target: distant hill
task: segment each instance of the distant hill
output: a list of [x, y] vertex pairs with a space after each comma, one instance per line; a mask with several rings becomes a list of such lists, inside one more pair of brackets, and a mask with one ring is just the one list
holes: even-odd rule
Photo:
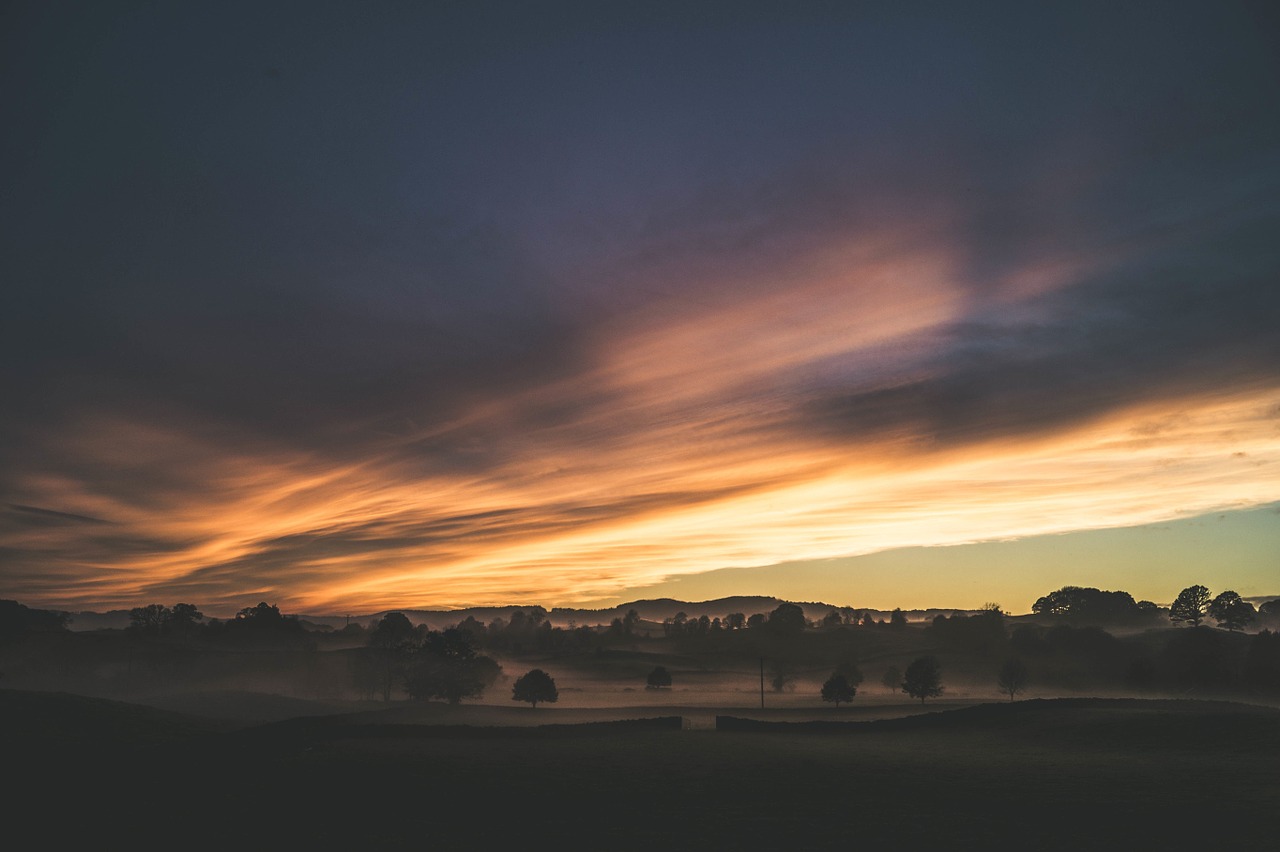
[[112, 610], [102, 613], [88, 611], [70, 612], [71, 620], [68, 626], [72, 631], [86, 631], [108, 629], [125, 629], [130, 623], [128, 610]]
[[113, 747], [124, 748], [183, 741], [228, 730], [227, 723], [197, 715], [174, 712], [136, 704], [67, 693], [0, 689], [0, 715], [7, 723], [0, 727], [0, 745], [7, 749], [75, 749]]
[[[431, 629], [443, 629], [471, 617], [484, 624], [498, 617], [509, 621], [514, 611], [539, 612], [556, 627], [606, 625], [634, 609], [641, 620], [659, 623], [682, 612], [690, 619], [698, 619], [704, 615], [712, 619], [725, 617], [731, 613], [741, 613], [748, 617], [754, 614], [768, 614], [787, 600], [768, 596], [733, 596], [700, 602], [683, 601], [669, 598], [639, 600], [601, 609], [556, 607], [549, 610], [537, 605], [526, 606], [476, 607], [453, 610], [392, 610], [351, 618], [363, 624], [373, 623], [392, 611], [402, 612], [414, 624], [426, 623]], [[888, 620], [892, 611], [836, 605], [822, 602], [791, 602], [801, 607], [809, 620], [819, 620], [834, 610], [846, 615], [870, 613], [875, 620]], [[931, 620], [938, 615], [969, 614], [977, 610], [932, 609], [902, 610], [908, 621]], [[301, 620], [316, 623], [327, 623], [339, 628], [347, 622], [344, 618], [304, 615]]]
[[[741, 613], [748, 617], [757, 613], [768, 614], [783, 603], [790, 602], [800, 606], [809, 620], [819, 620], [835, 610], [847, 616], [870, 614], [874, 620], [888, 620], [892, 610], [861, 608], [818, 602], [795, 602], [769, 596], [733, 596], [706, 601], [694, 602], [667, 598], [639, 600], [601, 609], [557, 607], [548, 609], [539, 605], [482, 606], [448, 610], [398, 609], [358, 615], [331, 615], [297, 614], [298, 619], [311, 626], [341, 629], [349, 623], [371, 626], [390, 612], [402, 612], [414, 625], [426, 624], [433, 630], [455, 625], [469, 617], [486, 624], [498, 618], [509, 621], [515, 611], [538, 612], [555, 627], [607, 625], [634, 609], [642, 620], [659, 623], [683, 611], [688, 618], [724, 618], [731, 613]], [[85, 611], [72, 613], [71, 630], [78, 631], [126, 628], [129, 623], [129, 611], [113, 610], [103, 613]], [[909, 622], [931, 620], [938, 615], [971, 614], [977, 610], [929, 608], [902, 611]]]

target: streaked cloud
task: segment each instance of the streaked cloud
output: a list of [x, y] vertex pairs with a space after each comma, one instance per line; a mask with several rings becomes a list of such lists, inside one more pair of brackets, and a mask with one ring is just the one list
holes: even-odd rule
[[[227, 612], [266, 598], [294, 610], [613, 601], [667, 580], [724, 569], [1141, 524], [1276, 502], [1280, 428], [1279, 168], [1280, 119], [1270, 105], [1278, 61], [1239, 5], [1175, 5], [1157, 25], [1141, 16], [1022, 10], [988, 18], [819, 12], [690, 20], [665, 10], [643, 24], [606, 15], [517, 26], [424, 10], [350, 19], [326, 7], [293, 29], [267, 12], [251, 31], [217, 14], [186, 52], [151, 36], [183, 27], [181, 13], [63, 30], [36, 10], [24, 15], [9, 74], [26, 73], [13, 105], [26, 172], [5, 206], [4, 271], [16, 294], [0, 322], [0, 586], [6, 596], [75, 610], [184, 599]], [[351, 36], [350, 52], [315, 52], [313, 34]], [[249, 75], [226, 64], [230, 55], [282, 73]], [[97, 46], [65, 66], [77, 37]], [[429, 32], [435, 52], [408, 35]]]

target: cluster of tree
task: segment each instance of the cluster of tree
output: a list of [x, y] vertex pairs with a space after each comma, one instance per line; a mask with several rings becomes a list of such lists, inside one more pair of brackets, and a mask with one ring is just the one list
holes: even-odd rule
[[623, 618], [614, 618], [606, 631], [606, 639], [613, 641], [629, 641], [639, 636], [640, 617], [635, 609], [630, 609]]
[[900, 608], [896, 608], [890, 613], [890, 617], [887, 622], [882, 618], [877, 620], [870, 611], [851, 610], [843, 612], [834, 609], [816, 623], [810, 626], [828, 629], [844, 626], [901, 628], [907, 626], [907, 620], [905, 614]]
[[358, 688], [367, 693], [380, 689], [384, 701], [390, 701], [396, 684], [401, 684], [410, 698], [417, 700], [441, 699], [455, 705], [466, 698], [478, 698], [501, 675], [501, 667], [493, 658], [478, 653], [472, 633], [457, 626], [436, 632], [422, 625], [415, 627], [402, 612], [390, 612], [377, 622], [370, 633], [365, 655], [356, 658], [353, 676]]
[[1135, 601], [1129, 593], [1121, 591], [1104, 591], [1089, 587], [1065, 586], [1038, 599], [1031, 608], [1034, 614], [1059, 618], [1067, 623], [1103, 626], [1154, 626], [1164, 623], [1165, 619], [1176, 625], [1198, 626], [1207, 618], [1212, 618], [1219, 626], [1231, 631], [1243, 629], [1260, 620], [1280, 622], [1280, 601], [1269, 601], [1257, 609], [1233, 590], [1226, 590], [1213, 597], [1206, 586], [1197, 584], [1183, 589], [1167, 610], [1150, 601]]
[[1105, 591], [1090, 587], [1066, 586], [1037, 599], [1032, 606], [1032, 612], [1039, 615], [1055, 616], [1072, 623], [1106, 625], [1138, 625], [1158, 623], [1164, 616], [1164, 611], [1156, 604], [1150, 601], [1137, 601], [1126, 591]]
[[129, 631], [135, 634], [152, 637], [175, 636], [190, 636], [198, 632], [204, 616], [194, 604], [178, 603], [171, 608], [160, 604], [152, 604], [142, 607], [134, 608], [129, 611]]
[[850, 660], [846, 660], [839, 665], [828, 680], [821, 686], [821, 697], [823, 701], [834, 703], [837, 710], [841, 703], [847, 703], [852, 701], [856, 695], [858, 686], [863, 682], [864, 676], [857, 664]]
[[1007, 639], [1005, 617], [998, 605], [992, 604], [975, 615], [937, 615], [926, 630], [938, 644], [963, 652], [989, 656], [1002, 649]]
[[[373, 625], [363, 655], [359, 656], [353, 673], [358, 687], [367, 693], [380, 690], [384, 701], [390, 701], [397, 681], [412, 700], [442, 700], [455, 705], [468, 698], [479, 698], [502, 674], [501, 666], [492, 658], [478, 652], [476, 638], [486, 634], [471, 624], [462, 624], [437, 631], [422, 625], [414, 626], [402, 612], [389, 612]], [[512, 699], [532, 704], [557, 702], [559, 693], [553, 678], [541, 669], [533, 669], [514, 681]], [[526, 623], [518, 610], [513, 616], [517, 631], [545, 629], [538, 626], [547, 623], [541, 618], [532, 618]], [[498, 635], [511, 628], [508, 623], [499, 628]]]
[[[1259, 615], [1253, 605], [1243, 599], [1233, 590], [1223, 591], [1211, 598], [1209, 589], [1202, 585], [1193, 585], [1182, 590], [1169, 608], [1170, 620], [1175, 624], [1189, 624], [1196, 627], [1207, 617], [1211, 617], [1222, 627], [1230, 631], [1239, 630], [1257, 621]], [[1263, 606], [1277, 602], [1273, 601]]]
[[469, 634], [477, 647], [516, 655], [527, 653], [553, 655], [593, 650], [611, 642], [629, 642], [638, 637], [636, 629], [640, 617], [631, 615], [619, 622], [617, 630], [595, 626], [556, 627], [548, 620], [546, 610], [541, 607], [533, 607], [526, 610], [514, 610], [508, 619], [496, 618], [486, 624], [470, 616], [454, 626]]
[[238, 645], [298, 649], [302, 650], [315, 648], [315, 644], [306, 627], [297, 617], [282, 614], [276, 605], [261, 602], [256, 605], [239, 610], [233, 618], [225, 620], [211, 619], [207, 621], [195, 604], [177, 603], [171, 607], [155, 603], [129, 610], [129, 624], [126, 630], [129, 634], [153, 640], [187, 640], [198, 639], [210, 642], [223, 642]]
[[691, 637], [703, 637], [729, 630], [742, 629], [745, 624], [745, 619], [740, 612], [732, 615], [734, 626], [729, 626], [729, 617], [724, 620], [718, 617], [711, 618], [705, 614], [697, 618], [690, 618], [685, 612], [681, 611], [671, 617], [664, 619], [662, 626], [664, 636], [670, 638], [686, 636]]
[[757, 613], [748, 617], [741, 613], [731, 613], [723, 619], [703, 615], [696, 619], [689, 618], [683, 611], [663, 621], [663, 631], [665, 637], [704, 637], [720, 633], [744, 630], [762, 630], [774, 636], [793, 636], [811, 626], [800, 606], [792, 603], [782, 603], [769, 613]]
[[713, 636], [721, 633], [743, 630], [763, 630], [773, 635], [792, 636], [806, 629], [830, 629], [853, 626], [902, 628], [907, 625], [906, 616], [899, 607], [893, 610], [888, 621], [875, 619], [871, 612], [832, 609], [827, 615], [814, 621], [809, 620], [800, 605], [785, 602], [768, 613], [756, 613], [746, 617], [743, 613], [730, 613], [724, 619], [701, 616], [695, 619], [681, 611], [663, 621], [663, 635], [668, 638]]
[[[920, 699], [922, 703], [928, 698], [940, 696], [944, 691], [941, 678], [941, 666], [937, 656], [926, 655], [914, 659], [903, 674], [895, 666], [887, 669], [882, 680], [886, 686], [905, 693], [911, 697]], [[851, 663], [846, 663], [836, 670], [822, 685], [820, 694], [823, 701], [833, 703], [838, 710], [841, 703], [852, 703], [857, 693], [857, 688], [864, 678], [857, 666]]]
[[[396, 678], [402, 680], [405, 692], [414, 700], [440, 699], [456, 705], [466, 698], [479, 698], [502, 675], [501, 667], [493, 658], [478, 653], [476, 643], [477, 632], [473, 625], [461, 625], [436, 631], [421, 625], [416, 627], [401, 613], [392, 611], [375, 624], [369, 638], [368, 647], [376, 666], [384, 700], [389, 701]], [[555, 703], [558, 699], [558, 691], [554, 679], [541, 669], [533, 669], [514, 681], [512, 699], [529, 703], [536, 708], [538, 703]], [[512, 619], [518, 632], [525, 630], [527, 624], [532, 624], [532, 630], [542, 630], [543, 618], [534, 618], [525, 623], [517, 610]], [[499, 635], [511, 628], [508, 622], [499, 627]]]
[[1012, 630], [1007, 647], [1008, 654], [1023, 660], [1037, 671], [1037, 680], [1060, 688], [1073, 690], [1105, 687], [1119, 685], [1135, 652], [1135, 645], [1125, 643], [1111, 633], [1097, 626], [1075, 626], [1068, 624], [1056, 624], [1050, 627], [1034, 624], [1022, 624]]
[[1260, 694], [1280, 694], [1280, 634], [1265, 630], [1251, 636], [1196, 625], [1176, 632], [1155, 656], [1139, 658], [1132, 667], [1129, 677], [1133, 685], [1163, 687], [1185, 692], [1229, 693], [1243, 691]]
[[1188, 694], [1266, 694], [1280, 692], [1280, 635], [1264, 629], [1254, 635], [1196, 624], [1187, 629], [1152, 632], [1121, 638], [1097, 627], [1022, 625], [1012, 631], [1008, 645], [1011, 654], [1023, 661], [1039, 683], [1061, 689], [1120, 689]]

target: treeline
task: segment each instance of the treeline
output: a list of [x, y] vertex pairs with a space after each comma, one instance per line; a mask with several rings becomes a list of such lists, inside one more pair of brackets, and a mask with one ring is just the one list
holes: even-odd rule
[[679, 613], [660, 624], [642, 621], [634, 610], [606, 625], [554, 626], [540, 606], [483, 622], [471, 616], [440, 630], [412, 624], [404, 614], [393, 611], [369, 627], [354, 622], [341, 629], [311, 624], [264, 601], [227, 619], [206, 618], [194, 603], [151, 604], [130, 610], [128, 629], [71, 633], [67, 613], [29, 608], [14, 601], [0, 601], [0, 674], [5, 684], [47, 689], [80, 678], [90, 691], [107, 692], [223, 684], [316, 696], [459, 701], [482, 697], [504, 674], [498, 661], [548, 660], [631, 676], [648, 688], [669, 688], [681, 669], [655, 671], [653, 662], [683, 659], [688, 667], [710, 672], [760, 672], [777, 693], [826, 677], [836, 706], [855, 696], [864, 671], [891, 691], [902, 685], [902, 669], [921, 656], [935, 657], [953, 682], [992, 684], [1001, 670], [1016, 687], [1053, 691], [1121, 690], [1129, 693], [1280, 694], [1280, 599], [1255, 608], [1230, 589], [1214, 594], [1199, 584], [1183, 590], [1167, 609], [1124, 593], [1069, 585], [1038, 598], [1030, 616], [1010, 616], [994, 603], [973, 614], [940, 615], [928, 622], [908, 622], [899, 609], [886, 620], [872, 620], [855, 610], [832, 610], [825, 618], [808, 619], [800, 606], [787, 602], [766, 613], [690, 618]]
[[[1183, 589], [1167, 609], [1122, 592], [1067, 585], [1036, 600], [1031, 617], [1011, 626], [998, 610], [971, 616], [938, 617], [927, 629], [940, 646], [962, 660], [982, 661], [990, 672], [999, 661], [1002, 689], [1014, 683], [1018, 692], [1029, 683], [1051, 690], [1107, 690], [1185, 694], [1280, 694], [1280, 635], [1267, 628], [1280, 626], [1280, 598], [1255, 608], [1231, 589], [1214, 595], [1202, 584]], [[1263, 628], [1251, 635], [1242, 631], [1255, 625]], [[1206, 626], [1209, 619], [1217, 623], [1217, 629]]]
[[1233, 590], [1225, 590], [1213, 596], [1205, 585], [1193, 585], [1182, 590], [1168, 608], [1163, 608], [1150, 601], [1136, 601], [1129, 593], [1122, 591], [1105, 591], [1089, 587], [1066, 586], [1038, 599], [1032, 606], [1032, 613], [1039, 615], [1056, 617], [1066, 622], [1094, 624], [1102, 626], [1151, 626], [1164, 623], [1198, 625], [1210, 617], [1227, 630], [1240, 630], [1259, 622], [1280, 623], [1280, 599], [1269, 601], [1257, 609]]

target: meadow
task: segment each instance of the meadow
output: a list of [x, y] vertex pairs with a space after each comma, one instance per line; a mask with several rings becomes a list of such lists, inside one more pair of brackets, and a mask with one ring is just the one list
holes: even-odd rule
[[[804, 710], [753, 711], [748, 707], [718, 708], [709, 728], [687, 724], [714, 708], [673, 705], [586, 709], [432, 705], [319, 716], [245, 726], [133, 705], [59, 694], [5, 692], [0, 697], [6, 720], [7, 775], [23, 782], [10, 804], [10, 830], [29, 824], [57, 847], [123, 837], [141, 845], [217, 844], [243, 848], [452, 848], [766, 849], [874, 845], [896, 848], [1077, 849], [1146, 849], [1200, 842], [1211, 848], [1264, 843], [1273, 836], [1275, 806], [1280, 800], [1280, 709], [1242, 703], [1167, 699], [1034, 699], [1009, 703], [880, 704], [810, 726]], [[758, 730], [716, 730], [715, 717], [764, 721]]]
[[[126, 631], [32, 633], [4, 646], [0, 738], [12, 787], [5, 813], [11, 836], [32, 832], [57, 848], [107, 845], [224, 847], [258, 849], [587, 848], [627, 849], [930, 848], [1037, 850], [1269, 847], [1280, 789], [1280, 703], [1255, 671], [1271, 635], [1166, 628], [1103, 631], [1022, 624], [990, 615], [891, 628], [799, 628], [786, 635], [751, 629], [699, 637], [655, 635], [574, 645], [569, 640], [606, 634], [540, 632], [538, 642], [485, 635], [500, 672], [481, 693], [456, 702], [410, 698], [398, 685], [384, 698], [368, 681], [372, 633], [316, 633], [305, 646], [260, 637], [250, 644], [208, 638], [148, 638]], [[926, 700], [912, 699], [880, 677], [923, 652], [941, 657], [945, 690]], [[535, 706], [512, 699], [515, 678], [536, 665], [554, 674], [558, 700]], [[851, 658], [865, 675], [853, 700], [836, 707], [820, 698], [824, 678]], [[996, 685], [995, 669], [1010, 649], [1030, 653], [1032, 678], [1013, 700]], [[646, 689], [644, 676], [659, 664], [674, 674], [670, 687]], [[1228, 683], [1219, 677], [1221, 666], [1240, 663], [1255, 679]]]

